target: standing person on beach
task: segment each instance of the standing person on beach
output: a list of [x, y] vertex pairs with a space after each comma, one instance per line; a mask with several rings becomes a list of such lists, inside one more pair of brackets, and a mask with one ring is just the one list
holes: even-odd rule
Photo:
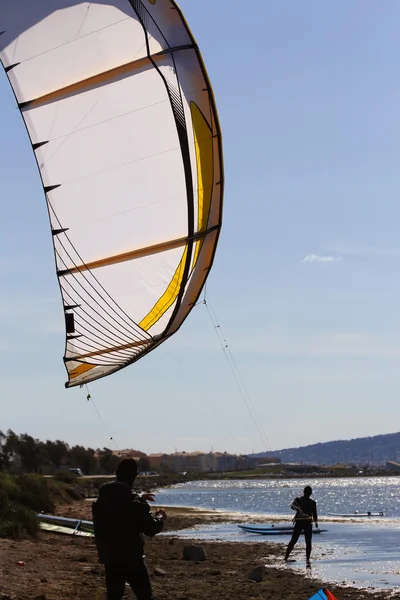
[[144, 559], [144, 541], [143, 534], [151, 537], [158, 533], [162, 530], [166, 516], [165, 510], [158, 510], [153, 517], [146, 499], [152, 500], [151, 494], [140, 496], [132, 491], [132, 487], [137, 475], [137, 465], [134, 459], [124, 459], [119, 464], [116, 471], [117, 480], [101, 486], [98, 499], [92, 505], [95, 539], [100, 563], [104, 564], [107, 590], [107, 600], [121, 600], [125, 592], [125, 583], [128, 582], [138, 600], [153, 600], [151, 584], [147, 568]]
[[312, 545], [312, 522], [314, 521], [316, 529], [318, 526], [318, 520], [316, 502], [311, 497], [312, 493], [312, 489], [310, 486], [306, 486], [303, 491], [303, 496], [296, 498], [291, 505], [292, 510], [296, 510], [296, 514], [294, 518], [294, 528], [292, 536], [287, 548], [284, 560], [287, 561], [290, 554], [298, 540], [301, 533], [304, 532], [306, 547], [306, 556], [307, 566], [310, 566], [310, 560]]

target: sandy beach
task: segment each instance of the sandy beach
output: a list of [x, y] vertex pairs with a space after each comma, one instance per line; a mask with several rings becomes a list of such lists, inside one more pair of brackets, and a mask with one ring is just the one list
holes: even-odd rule
[[[156, 600], [208, 600], [212, 598], [227, 600], [306, 600], [321, 587], [321, 583], [284, 565], [280, 569], [270, 565], [283, 551], [283, 545], [278, 543], [201, 542], [208, 560], [199, 564], [182, 560], [183, 546], [190, 542], [169, 535], [156, 537], [146, 543], [146, 557], [153, 584]], [[74, 537], [42, 532], [38, 540], [0, 540], [0, 600], [103, 600], [105, 596], [103, 569], [98, 563], [93, 539]], [[236, 522], [235, 517], [215, 512], [181, 508], [168, 508], [168, 518], [165, 529], [167, 533], [190, 527], [218, 522]], [[400, 598], [383, 591], [373, 594], [350, 587], [328, 586], [341, 600]], [[59, 515], [91, 519], [91, 502], [82, 501], [71, 505], [58, 506], [57, 511]], [[261, 565], [266, 565], [263, 583], [248, 582], [248, 575], [252, 569]], [[156, 569], [162, 569], [165, 573], [157, 574]], [[126, 598], [133, 598], [129, 589]], [[18, 561], [23, 561], [24, 565], [17, 565]]]

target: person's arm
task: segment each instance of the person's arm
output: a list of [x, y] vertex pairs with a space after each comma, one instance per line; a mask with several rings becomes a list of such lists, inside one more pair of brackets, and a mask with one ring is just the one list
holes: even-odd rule
[[153, 493], [143, 493], [140, 495], [141, 499], [142, 499], [148, 502], [155, 502], [155, 497]]
[[318, 528], [318, 522], [317, 507], [316, 503], [314, 500], [313, 507], [313, 518], [315, 525], [316, 528]]
[[159, 510], [153, 515], [148, 504], [144, 502], [141, 508], [142, 513], [140, 523], [141, 521], [141, 532], [148, 536], [152, 537], [158, 533], [163, 529], [166, 516], [165, 511]]
[[297, 498], [294, 498], [296, 499], [292, 502], [291, 507], [292, 510], [300, 511], [301, 510], [298, 505], [297, 502]]

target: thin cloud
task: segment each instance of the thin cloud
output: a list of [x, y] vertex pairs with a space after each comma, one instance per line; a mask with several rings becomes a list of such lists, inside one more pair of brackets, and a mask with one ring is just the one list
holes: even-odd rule
[[341, 260], [341, 257], [326, 256], [322, 256], [314, 254], [309, 254], [304, 258], [302, 262], [307, 262], [314, 263], [312, 262], [326, 263], [330, 263], [335, 262]]

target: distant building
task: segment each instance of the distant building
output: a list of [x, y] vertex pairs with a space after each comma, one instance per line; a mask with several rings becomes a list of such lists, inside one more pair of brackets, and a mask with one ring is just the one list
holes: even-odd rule
[[161, 471], [167, 468], [170, 468], [169, 459], [169, 455], [168, 455], [164, 453], [153, 453], [148, 455], [148, 459], [149, 461], [150, 467], [152, 470]]
[[132, 458], [136, 460], [138, 460], [143, 457], [144, 457], [148, 456], [146, 454], [138, 450], [130, 449], [123, 449], [125, 450], [120, 450], [112, 451], [113, 455], [117, 456], [122, 459], [127, 458]]
[[177, 452], [169, 455], [169, 464], [172, 471], [179, 472], [199, 472], [205, 470], [205, 453], [201, 452], [184, 452]]
[[236, 470], [237, 466], [237, 456], [226, 452], [222, 453], [215, 453], [216, 467], [214, 470], [219, 472], [226, 471], [231, 471]]
[[121, 459], [128, 458], [132, 458], [138, 461], [142, 458], [148, 458], [149, 469], [159, 472], [165, 470], [169, 470], [180, 473], [185, 472], [222, 472], [253, 469], [259, 466], [259, 463], [263, 464], [280, 463], [280, 459], [276, 458], [265, 458], [231, 454], [227, 452], [210, 452], [206, 453], [201, 451], [187, 452], [183, 451], [170, 454], [162, 453], [154, 453], [147, 455], [139, 450], [130, 449], [112, 451], [112, 454]]

